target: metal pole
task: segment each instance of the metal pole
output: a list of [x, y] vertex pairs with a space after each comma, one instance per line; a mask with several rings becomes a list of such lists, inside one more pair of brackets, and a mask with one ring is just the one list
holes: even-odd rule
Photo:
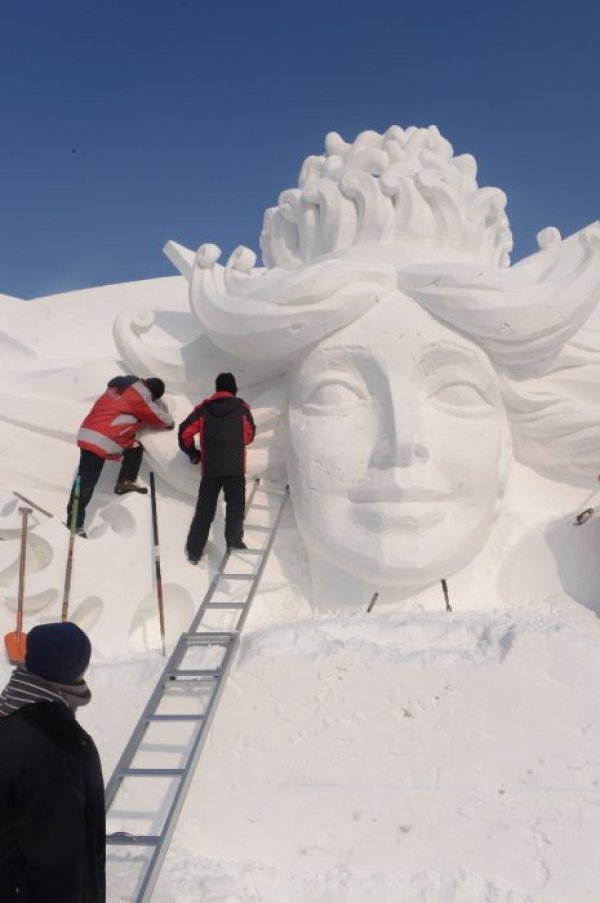
[[151, 492], [152, 524], [153, 528], [153, 544], [155, 565], [156, 583], [160, 628], [162, 644], [162, 655], [166, 656], [165, 637], [164, 608], [163, 599], [159, 544], [158, 523], [157, 514], [155, 481], [154, 472], [150, 472], [149, 476]]
[[80, 496], [80, 475], [77, 475], [74, 485], [74, 496], [71, 514], [70, 534], [63, 597], [61, 620], [63, 623], [67, 620], [71, 583], [73, 561], [74, 543]]
[[367, 613], [371, 612], [378, 598], [379, 594], [378, 592], [375, 592], [369, 604], [367, 609]]
[[442, 578], [441, 583], [444, 595], [446, 606], [446, 612], [452, 612], [452, 609], [450, 605], [449, 596], [446, 580]]

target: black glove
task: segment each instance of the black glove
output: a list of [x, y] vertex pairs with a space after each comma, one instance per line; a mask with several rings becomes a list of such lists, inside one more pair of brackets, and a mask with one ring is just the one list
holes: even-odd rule
[[191, 464], [195, 465], [199, 464], [201, 459], [201, 455], [200, 451], [194, 449], [188, 453], [189, 459]]

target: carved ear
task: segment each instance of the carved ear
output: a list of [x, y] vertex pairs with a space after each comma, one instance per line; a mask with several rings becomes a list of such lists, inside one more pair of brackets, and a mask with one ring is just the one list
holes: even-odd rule
[[195, 253], [181, 245], [173, 241], [168, 241], [163, 248], [163, 251], [170, 261], [186, 280], [189, 283], [191, 279], [195, 257]]

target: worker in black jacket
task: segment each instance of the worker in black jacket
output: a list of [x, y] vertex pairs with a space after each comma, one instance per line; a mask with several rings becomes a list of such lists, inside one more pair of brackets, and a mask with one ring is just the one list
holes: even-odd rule
[[[193, 464], [201, 463], [201, 480], [195, 513], [189, 529], [186, 546], [187, 557], [191, 564], [197, 564], [201, 557], [216, 510], [219, 492], [223, 488], [226, 504], [225, 538], [228, 549], [244, 549], [243, 534], [243, 523], [245, 511], [245, 447], [253, 441], [255, 434], [255, 424], [249, 407], [241, 398], [237, 398], [237, 383], [232, 373], [220, 373], [216, 380], [214, 394], [197, 406], [179, 426], [179, 446]], [[200, 450], [194, 444], [198, 435]]]
[[0, 902], [9, 903], [105, 903], [105, 816], [103, 779], [98, 753], [92, 740], [75, 719], [76, 708], [89, 702], [91, 694], [83, 678], [90, 656], [90, 643], [86, 634], [72, 622], [35, 626], [28, 635], [25, 665], [17, 666], [0, 697]]

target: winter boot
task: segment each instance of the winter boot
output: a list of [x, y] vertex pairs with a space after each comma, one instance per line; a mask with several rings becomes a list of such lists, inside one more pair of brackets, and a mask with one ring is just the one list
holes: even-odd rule
[[114, 491], [116, 495], [122, 495], [131, 492], [136, 492], [142, 494], [147, 494], [148, 490], [147, 488], [140, 485], [131, 480], [120, 480], [116, 485]]
[[191, 552], [186, 548], [185, 552], [187, 560], [191, 565], [196, 565], [199, 563], [203, 553], [203, 551], [197, 552]]

